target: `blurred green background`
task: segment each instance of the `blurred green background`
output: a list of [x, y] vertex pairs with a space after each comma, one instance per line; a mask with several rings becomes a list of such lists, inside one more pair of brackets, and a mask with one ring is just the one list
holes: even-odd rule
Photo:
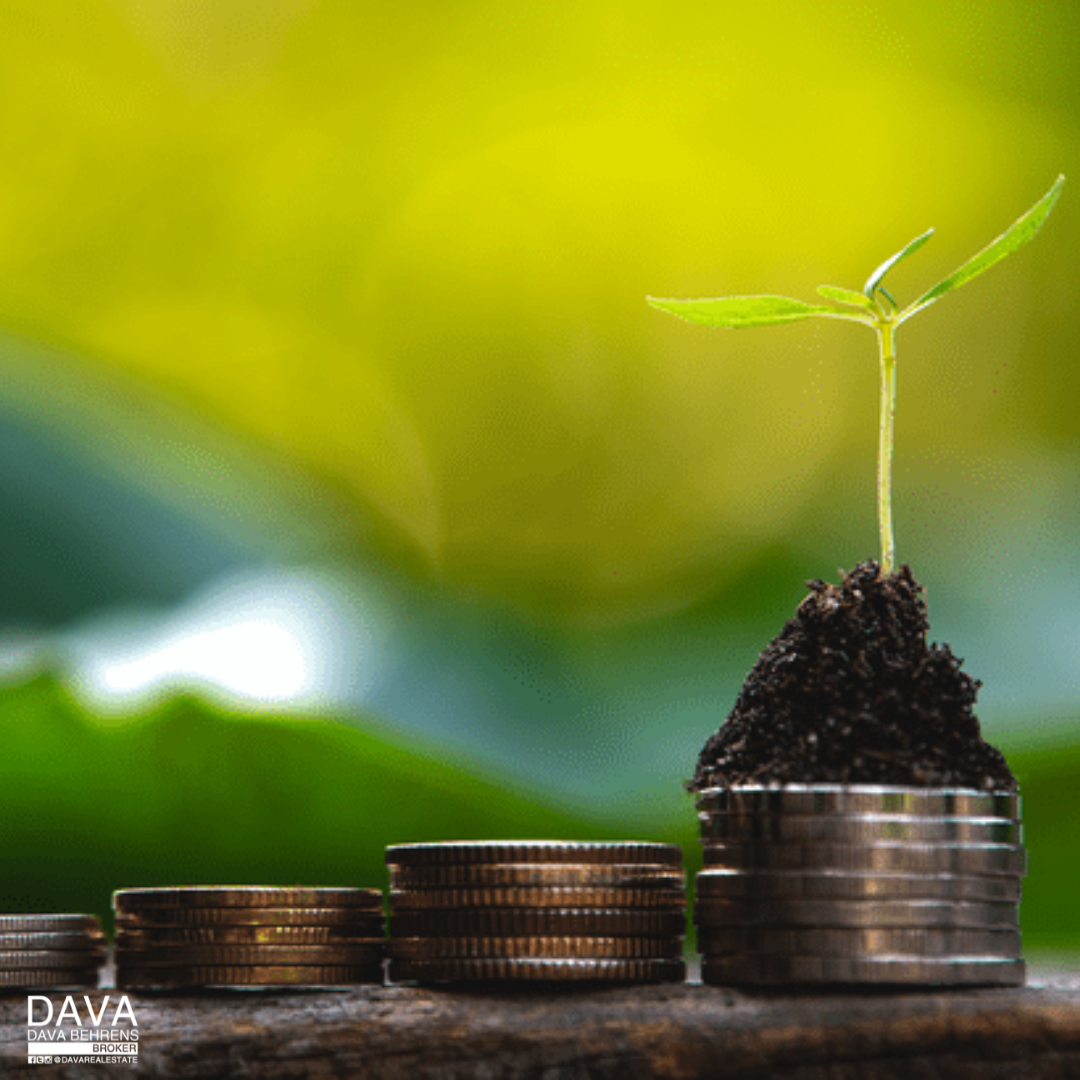
[[[188, 882], [384, 883], [382, 846], [408, 840], [524, 836], [672, 839], [696, 866], [693, 805], [680, 787], [760, 650], [794, 612], [807, 581], [875, 556], [876, 352], [869, 332], [827, 321], [732, 333], [705, 332], [649, 310], [643, 297], [773, 292], [810, 300], [820, 282], [858, 288], [877, 263], [931, 225], [935, 239], [889, 281], [902, 304], [966, 260], [1080, 162], [1079, 16], [1068, 2], [741, 5], [600, 3], [379, 5], [338, 0], [61, 0], [50, 5], [8, 0], [0, 8], [0, 730], [0, 909], [103, 910], [113, 887]], [[1080, 223], [1071, 184], [1037, 242], [900, 332], [895, 507], [898, 552], [927, 588], [933, 629], [983, 682], [978, 715], [1022, 780], [1032, 872], [1025, 887], [1024, 940], [1031, 948], [1080, 949], [1075, 899], [1080, 818], [1080, 510], [1074, 493], [1080, 469]]]

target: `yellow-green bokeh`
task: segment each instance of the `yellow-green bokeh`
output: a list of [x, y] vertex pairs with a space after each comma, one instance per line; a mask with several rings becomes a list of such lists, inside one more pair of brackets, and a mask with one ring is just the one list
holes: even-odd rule
[[[1078, 78], [1066, 52], [1077, 23], [1066, 3], [749, 5], [608, 3], [384, 5], [298, 0], [201, 3], [172, 0], [97, 0], [91, 3], [4, 4], [0, 192], [0, 325], [74, 348], [95, 363], [174, 396], [290, 457], [384, 521], [405, 553], [455, 584], [604, 621], [665, 610], [734, 579], [762, 545], [846, 521], [869, 557], [876, 543], [872, 486], [877, 368], [871, 335], [846, 324], [718, 334], [681, 326], [646, 308], [643, 296], [773, 292], [810, 298], [819, 282], [857, 287], [877, 262], [932, 224], [938, 235], [892, 282], [902, 299], [935, 282], [1003, 229], [1078, 159]], [[897, 449], [899, 558], [932, 546], [932, 526], [920, 526], [927, 479], [936, 476], [954, 502], [989, 447], [999, 463], [1075, 447], [1076, 344], [1074, 297], [1079, 227], [1070, 191], [1038, 244], [902, 331]], [[963, 509], [999, 502], [1000, 484]]]

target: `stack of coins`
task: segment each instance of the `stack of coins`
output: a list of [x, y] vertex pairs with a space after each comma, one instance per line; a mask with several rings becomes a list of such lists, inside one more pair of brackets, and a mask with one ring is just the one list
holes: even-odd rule
[[495, 841], [404, 845], [387, 848], [391, 888], [390, 978], [394, 981], [465, 983], [490, 982], [566, 982], [651, 983], [681, 981], [686, 977], [682, 954], [686, 907], [682, 852], [678, 846], [648, 843], [578, 843], [538, 841], [509, 842]]
[[97, 987], [99, 970], [106, 957], [106, 943], [97, 916], [82, 914], [1, 914], [0, 919], [0, 988]]
[[383, 982], [385, 931], [381, 891], [373, 889], [245, 886], [127, 889], [113, 893], [117, 929], [115, 946], [116, 986], [121, 989], [223, 986], [328, 986]]
[[841, 785], [791, 785], [780, 788], [746, 787], [703, 791], [698, 802], [704, 845], [704, 870], [698, 875], [695, 913], [704, 982], [713, 984], [878, 983], [933, 985], [1022, 985], [1025, 977], [1019, 926], [1020, 881], [1026, 869], [1018, 795], [961, 790]]

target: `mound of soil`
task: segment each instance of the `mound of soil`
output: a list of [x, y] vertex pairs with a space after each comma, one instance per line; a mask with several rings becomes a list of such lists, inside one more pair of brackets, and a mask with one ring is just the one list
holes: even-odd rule
[[876, 561], [861, 562], [837, 587], [818, 580], [805, 583], [811, 592], [750, 671], [728, 719], [703, 748], [690, 790], [745, 784], [842, 782], [1015, 791], [1018, 785], [1002, 754], [981, 739], [979, 722], [973, 711], [980, 682], [965, 674], [948, 645], [927, 645], [928, 619], [921, 589], [907, 565], [884, 578]]

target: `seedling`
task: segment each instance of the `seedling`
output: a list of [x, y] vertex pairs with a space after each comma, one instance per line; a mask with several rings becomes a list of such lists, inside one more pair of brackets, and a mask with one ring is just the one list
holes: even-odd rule
[[1065, 178], [1060, 175], [1049, 192], [997, 239], [902, 310], [882, 282], [892, 267], [918, 250], [932, 237], [933, 229], [923, 233], [885, 261], [870, 275], [861, 293], [836, 286], [822, 285], [817, 290], [820, 295], [845, 307], [807, 303], [777, 295], [734, 296], [709, 299], [663, 299], [647, 297], [648, 304], [686, 320], [712, 327], [731, 329], [796, 321], [813, 317], [837, 318], [864, 324], [877, 332], [881, 365], [881, 381], [877, 483], [878, 514], [882, 553], [880, 575], [891, 574], [895, 559], [891, 498], [891, 480], [896, 390], [896, 332], [900, 325], [941, 297], [971, 280], [1034, 238], [1057, 201]]

